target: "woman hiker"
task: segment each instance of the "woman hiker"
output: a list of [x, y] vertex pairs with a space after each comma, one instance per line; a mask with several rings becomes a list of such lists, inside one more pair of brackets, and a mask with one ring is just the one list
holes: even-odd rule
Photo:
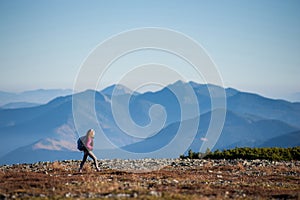
[[93, 149], [93, 142], [95, 134], [95, 131], [93, 129], [89, 129], [86, 134], [85, 136], [79, 138], [80, 142], [79, 140], [78, 143], [82, 142], [81, 148], [80, 149], [78, 144], [78, 149], [84, 152], [84, 155], [82, 161], [80, 165], [79, 172], [82, 172], [83, 167], [85, 162], [86, 162], [88, 156], [93, 159], [94, 163], [95, 166], [97, 171], [101, 171], [100, 170], [98, 166], [97, 158], [92, 151]]

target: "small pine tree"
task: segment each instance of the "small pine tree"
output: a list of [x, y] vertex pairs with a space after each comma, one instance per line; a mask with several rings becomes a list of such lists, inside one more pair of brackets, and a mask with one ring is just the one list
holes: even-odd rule
[[211, 153], [211, 152], [210, 148], [207, 148], [205, 152], [205, 155], [207, 155]]
[[188, 152], [188, 158], [193, 159], [193, 151], [190, 149]]

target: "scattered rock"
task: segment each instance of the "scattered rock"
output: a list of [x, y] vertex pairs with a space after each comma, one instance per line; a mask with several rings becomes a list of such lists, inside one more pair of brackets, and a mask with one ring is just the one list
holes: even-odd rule
[[156, 191], [151, 191], [148, 193], [152, 196], [159, 197], [161, 196], [161, 193]]
[[124, 198], [132, 198], [147, 199], [147, 196], [160, 197], [164, 197], [165, 193], [174, 193], [178, 195], [193, 194], [206, 198], [216, 198], [220, 196], [228, 199], [243, 198], [256, 199], [262, 197], [262, 199], [269, 199], [282, 197], [278, 194], [286, 194], [286, 197], [298, 198], [299, 194], [294, 192], [300, 191], [299, 185], [300, 175], [300, 161], [284, 162], [272, 162], [264, 160], [243, 160], [239, 159], [233, 160], [209, 160], [201, 159], [197, 160], [185, 159], [148, 159], [130, 160], [123, 160], [119, 159], [109, 160], [99, 160], [101, 172], [95, 172], [92, 161], [88, 161], [82, 174], [77, 172], [81, 160], [67, 160], [56, 162], [41, 162], [30, 164], [6, 165], [0, 166], [0, 199], [13, 199], [50, 198], [54, 194], [61, 198], [111, 198], [115, 199]]

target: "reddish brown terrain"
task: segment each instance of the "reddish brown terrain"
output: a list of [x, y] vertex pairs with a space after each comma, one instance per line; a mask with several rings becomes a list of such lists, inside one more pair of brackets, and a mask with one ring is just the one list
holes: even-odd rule
[[[8, 166], [0, 166], [0, 199], [59, 199], [63, 198], [80, 199], [88, 198], [102, 199], [126, 199], [130, 198], [143, 199], [300, 199], [300, 162], [285, 162], [253, 161], [235, 160], [231, 161], [219, 160], [183, 160], [177, 159], [172, 161], [168, 161], [166, 165], [154, 170], [147, 170], [141, 166], [139, 170], [137, 165], [131, 164], [128, 168], [128, 163], [136, 161], [127, 161], [127, 164], [120, 161], [101, 161], [102, 172], [96, 172], [93, 167], [91, 162], [87, 163], [82, 173], [77, 172], [79, 161], [71, 161], [49, 162], [30, 164], [24, 164]], [[114, 162], [119, 163], [119, 168], [111, 166]], [[150, 160], [148, 164], [156, 165], [155, 160]], [[123, 166], [125, 171], [118, 169]], [[143, 165], [143, 162], [138, 162], [139, 165]]]

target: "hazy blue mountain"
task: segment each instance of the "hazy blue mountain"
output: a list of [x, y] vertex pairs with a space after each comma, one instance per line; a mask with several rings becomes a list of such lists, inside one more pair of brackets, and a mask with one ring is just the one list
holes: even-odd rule
[[[121, 148], [129, 152], [142, 153], [150, 152], [158, 150], [166, 145], [173, 139], [177, 132], [180, 124], [179, 121], [168, 126], [155, 135], [144, 140], [127, 146]], [[185, 123], [189, 123], [186, 121], [182, 122]]]
[[[232, 112], [229, 113], [221, 136], [214, 149], [219, 149], [239, 147], [264, 146], [274, 146], [285, 147], [298, 146], [300, 145], [299, 140], [300, 135], [299, 131], [283, 135], [287, 131], [294, 130], [296, 129], [279, 121], [271, 120], [267, 120], [266, 126], [262, 127], [268, 131], [264, 132], [261, 126], [255, 126], [258, 124], [265, 123], [260, 120], [256, 121], [246, 117], [239, 116]], [[12, 151], [0, 158], [0, 164], [25, 163], [43, 161], [47, 161], [71, 159], [81, 159], [82, 154], [76, 150], [76, 141], [72, 140], [68, 140], [68, 141], [46, 138]], [[153, 152], [169, 144], [175, 137], [179, 127], [180, 123], [178, 122], [170, 125], [163, 129], [157, 134], [144, 140], [121, 148], [121, 150], [117, 149], [113, 149], [95, 150], [96, 155], [100, 158], [104, 159], [125, 158], [141, 158], [143, 157], [135, 153], [144, 153]], [[191, 149], [198, 152], [205, 136], [205, 132], [207, 128], [206, 122], [210, 120], [210, 113], [206, 113], [201, 116], [201, 120], [199, 124], [199, 129], [193, 141], [194, 141], [188, 149]], [[158, 156], [161, 157], [176, 157], [183, 152], [178, 151], [178, 147], [174, 146], [174, 155], [170, 155]], [[191, 124], [193, 119], [185, 121], [181, 122], [187, 126]], [[187, 138], [180, 138], [180, 145]], [[280, 126], [280, 131], [275, 128]], [[266, 137], [264, 133], [268, 133]], [[266, 138], [266, 142], [263, 138]], [[238, 132], [241, 134], [236, 134]]]
[[[283, 100], [277, 100], [264, 97], [256, 94], [243, 92], [237, 90], [232, 88], [227, 88], [225, 92], [227, 97], [227, 109], [241, 114], [251, 115], [267, 119], [279, 120], [297, 127], [300, 128], [300, 102], [293, 103]], [[190, 83], [198, 95], [202, 95], [198, 97], [200, 102], [202, 101], [202, 105], [206, 105], [205, 110], [211, 110], [207, 108], [211, 106], [209, 100], [203, 100], [203, 96], [209, 97], [209, 91], [213, 91], [216, 93], [221, 93], [222, 88], [218, 86], [210, 85], [206, 85], [190, 82]]]
[[[218, 99], [224, 91], [221, 87], [209, 84], [186, 83], [179, 81], [157, 92], [135, 93], [131, 95], [125, 87], [119, 86], [115, 89], [120, 91], [116, 97], [111, 97], [112, 89], [117, 86], [111, 86], [100, 92], [89, 90], [72, 95], [58, 97], [42, 105], [28, 108], [6, 109], [0, 109], [0, 157], [5, 164], [5, 159], [10, 158], [22, 151], [29, 153], [35, 145], [41, 148], [34, 149], [33, 156], [37, 152], [48, 153], [54, 156], [62, 150], [65, 156], [67, 152], [73, 152], [72, 148], [63, 149], [58, 146], [62, 144], [70, 146], [76, 143], [76, 139], [90, 128], [95, 128], [97, 135], [95, 143], [101, 147], [98, 151], [107, 158], [118, 157], [127, 158], [133, 154], [105, 148], [112, 144], [130, 152], [145, 152], [154, 151], [169, 144], [176, 136], [177, 131], [181, 126], [190, 127], [199, 116], [194, 116], [197, 105], [201, 115], [198, 129], [195, 138], [191, 138], [191, 131], [187, 131], [181, 139], [184, 142], [194, 139], [190, 147], [195, 151], [199, 150], [201, 146], [207, 139], [205, 135], [211, 119], [211, 112], [217, 112], [218, 109], [211, 111], [211, 96]], [[221, 135], [215, 147], [220, 149], [241, 146], [259, 146], [272, 139], [293, 132], [300, 130], [300, 103], [291, 103], [286, 101], [269, 99], [255, 94], [241, 92], [229, 87], [225, 91], [227, 99], [226, 121]], [[130, 135], [135, 131], [139, 134], [139, 126], [146, 128], [154, 121], [162, 121], [163, 112], [167, 113], [166, 122], [159, 131], [155, 131], [146, 139]], [[127, 122], [133, 122], [137, 124], [136, 128], [125, 130], [116, 123], [122, 123], [126, 125]], [[199, 105], [192, 101], [188, 91], [190, 87], [195, 92]], [[178, 147], [174, 149], [174, 155], [164, 155], [168, 157], [183, 153], [179, 142]], [[182, 116], [181, 106], [185, 107], [186, 111], [190, 115]], [[153, 111], [157, 104], [165, 110]], [[116, 105], [120, 106], [116, 110], [112, 110]], [[116, 114], [121, 121], [116, 121]], [[125, 101], [130, 105], [122, 105]], [[150, 113], [154, 118], [150, 120]], [[282, 140], [287, 144], [288, 140]], [[2, 93], [7, 96], [11, 94]], [[291, 140], [291, 145], [295, 144]]]
[[[0, 91], [0, 102], [6, 101], [6, 99], [8, 99], [13, 98], [16, 94], [8, 92], [2, 91]], [[1, 102], [0, 107], [2, 104]]]
[[287, 98], [289, 101], [294, 102], [300, 102], [300, 92], [295, 92], [297, 93], [290, 94]]
[[[30, 121], [44, 115], [48, 115], [50, 120], [53, 117], [46, 113], [51, 112], [53, 112], [58, 107], [63, 105], [68, 102], [71, 102], [72, 98], [72, 96], [68, 96], [66, 97], [59, 97], [51, 101], [47, 104], [38, 106], [37, 107], [27, 108], [22, 108], [5, 110], [1, 110], [0, 115], [0, 126], [1, 128], [14, 126], [18, 125], [25, 124]], [[63, 115], [66, 112], [62, 112]], [[61, 111], [65, 111], [64, 109]]]
[[140, 93], [135, 92], [123, 85], [112, 85], [100, 91], [103, 94], [107, 96], [111, 97], [114, 91], [114, 95], [118, 96], [123, 95], [129, 95], [127, 94], [133, 95], [137, 95]]
[[12, 93], [0, 91], [0, 107], [4, 105], [9, 103], [20, 102], [24, 102], [40, 104], [44, 104], [57, 97], [69, 95], [73, 93], [72, 90], [68, 89], [40, 89], [38, 90], [26, 91], [19, 93]]
[[[41, 161], [49, 161], [62, 160], [79, 159], [83, 158], [80, 152], [75, 150], [71, 150], [67, 148], [66, 148], [64, 144], [59, 145], [60, 141], [53, 140], [49, 139], [44, 139], [46, 140], [40, 140], [32, 144], [21, 147], [18, 148], [10, 152], [4, 156], [0, 158], [0, 164], [5, 164], [28, 163], [33, 163]], [[59, 144], [55, 144], [55, 142], [57, 143]]]
[[[167, 88], [164, 89], [155, 93], [153, 92], [148, 92], [131, 98], [130, 104], [130, 108], [132, 115], [133, 120], [135, 120], [138, 124], [143, 125], [150, 123], [150, 119], [148, 113], [151, 107], [156, 104], [160, 105], [165, 109], [166, 113], [168, 113], [166, 121], [168, 125], [169, 124], [177, 121], [180, 119], [181, 115], [179, 103], [174, 94]], [[140, 112], [138, 111], [143, 111], [144, 115], [140, 115], [139, 117], [133, 114], [137, 114]]]
[[[250, 120], [245, 117], [238, 116], [231, 112], [226, 119], [223, 131], [214, 149], [219, 149], [239, 147], [254, 147], [258, 146], [266, 140], [275, 137], [282, 135], [288, 132], [299, 130], [299, 129], [283, 122], [278, 120], [268, 119], [261, 120], [255, 121]], [[243, 123], [240, 123], [233, 118], [237, 118], [237, 117], [241, 119], [237, 119], [243, 121]], [[234, 115], [230, 117], [229, 115]], [[228, 124], [233, 123], [230, 125]]]
[[[210, 97], [208, 91], [207, 87], [215, 87], [211, 85], [203, 85], [199, 84], [197, 85], [194, 83], [190, 86], [189, 83], [185, 83], [181, 81], [178, 81], [166, 87], [159, 91], [153, 92], [148, 92], [132, 97], [130, 103], [130, 108], [132, 113], [137, 112], [142, 109], [146, 115], [141, 117], [146, 120], [143, 124], [149, 123], [150, 121], [147, 110], [149, 110], [153, 105], [157, 104], [162, 106], [165, 110], [167, 114], [166, 124], [168, 125], [172, 123], [193, 118], [198, 116], [199, 114], [204, 113], [210, 111], [211, 107]], [[195, 93], [195, 99], [191, 99], [189, 89], [190, 87], [194, 93]], [[141, 120], [141, 118], [137, 118], [133, 115], [133, 120]], [[185, 109], [185, 113], [189, 113], [184, 116], [182, 110]], [[195, 108], [199, 108], [199, 112], [196, 112]], [[181, 99], [177, 98], [180, 97]]]
[[227, 100], [227, 109], [233, 111], [237, 113], [245, 113], [255, 115], [263, 118], [270, 119], [280, 120], [287, 123], [300, 128], [300, 103], [291, 103], [287, 101], [281, 100], [276, 100], [263, 97], [256, 94], [247, 93], [243, 92], [238, 92], [236, 95], [230, 96]]
[[[260, 118], [256, 118], [252, 116], [240, 115], [228, 110], [223, 130], [219, 139], [214, 149], [222, 149], [227, 148], [242, 147], [246, 146], [251, 147], [260, 145], [264, 141], [274, 137], [282, 135], [288, 132], [294, 131], [298, 129], [278, 120], [261, 120]], [[137, 143], [129, 145], [122, 148], [128, 151], [141, 153], [153, 151], [157, 150], [163, 147], [169, 143], [175, 137], [180, 125], [182, 126], [184, 125], [188, 127], [194, 119], [190, 119], [182, 122], [182, 125], [178, 122], [172, 124], [163, 129], [157, 134], [152, 137], [146, 139]], [[196, 152], [199, 151], [202, 144], [205, 140], [205, 135], [207, 131], [209, 123], [211, 119], [211, 112], [209, 112], [201, 115], [200, 119], [197, 133], [192, 143], [188, 149], [191, 149]], [[189, 138], [182, 138], [181, 141], [182, 141]]]
[[[237, 90], [232, 88], [226, 88], [227, 104], [227, 109], [238, 113], [257, 116], [262, 118], [269, 119], [279, 120], [300, 128], [300, 102], [293, 103], [283, 100], [277, 100], [264, 97], [256, 94], [243, 92]], [[209, 97], [209, 90], [213, 89], [217, 94], [219, 90], [223, 90], [219, 86], [198, 84], [191, 82], [191, 84], [198, 95]], [[203, 104], [210, 107], [210, 103], [207, 99]], [[204, 97], [199, 97], [200, 101]]]
[[36, 103], [20, 102], [12, 102], [14, 103], [9, 103], [2, 106], [0, 107], [3, 109], [13, 109], [22, 108], [26, 108], [33, 107], [41, 105]]
[[297, 132], [293, 132], [278, 136], [270, 139], [266, 141], [259, 146], [264, 147], [291, 147], [300, 146], [300, 131], [295, 131]]
[[[129, 136], [120, 130], [113, 119], [111, 111], [110, 101], [105, 96], [98, 92], [89, 90], [84, 92], [76, 94], [75, 95], [79, 100], [79, 105], [76, 111], [81, 118], [81, 127], [77, 127], [75, 130], [72, 103], [72, 96], [60, 97], [53, 100], [47, 104], [31, 108], [11, 109], [0, 110], [0, 132], [2, 139], [0, 142], [0, 156], [1, 156], [18, 147], [24, 146], [38, 140], [45, 138], [57, 138], [61, 140], [72, 140], [75, 144], [75, 138], [86, 133], [85, 132], [92, 127], [98, 127], [98, 122], [105, 132], [107, 137], [118, 146], [122, 146], [137, 141], [137, 139]], [[96, 119], [93, 115], [95, 108], [97, 114]], [[95, 99], [95, 105], [92, 105], [91, 99]], [[97, 133], [101, 131], [96, 129]]]
[[52, 137], [61, 137], [66, 129], [70, 134], [74, 135], [74, 128], [72, 122], [72, 113], [71, 96], [65, 97], [58, 98], [52, 101], [47, 104], [36, 107], [30, 108], [14, 109], [0, 110], [0, 131], [2, 140], [0, 140], [0, 149], [1, 155], [16, 148], [26, 145], [43, 138]]

